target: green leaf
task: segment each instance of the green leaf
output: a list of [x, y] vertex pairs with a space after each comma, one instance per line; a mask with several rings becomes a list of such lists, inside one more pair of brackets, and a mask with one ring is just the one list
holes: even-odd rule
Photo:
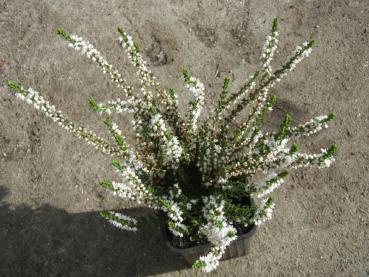
[[274, 202], [274, 199], [271, 197], [269, 197], [266, 202], [265, 204], [265, 208], [270, 208]]
[[11, 81], [10, 80], [7, 84], [9, 88], [14, 90], [20, 93], [25, 94], [24, 91], [21, 86]]
[[111, 182], [107, 181], [101, 181], [100, 184], [101, 186], [107, 189], [114, 191], [116, 191], [116, 190], [113, 186]]
[[138, 42], [134, 42], [134, 47], [137, 53], [139, 53], [141, 51], [141, 47], [139, 43]]
[[278, 98], [277, 97], [276, 95], [272, 95], [269, 100], [267, 104], [268, 109], [269, 108], [273, 107], [276, 103]]
[[278, 17], [277, 17], [273, 20], [272, 29], [272, 33], [276, 33], [274, 32], [278, 31], [279, 19]]
[[106, 117], [103, 121], [103, 122], [110, 130], [112, 128], [112, 124], [110, 120], [107, 118]]
[[291, 124], [291, 119], [292, 121], [290, 114], [287, 113], [280, 127], [280, 129], [278, 133], [276, 135], [276, 139], [279, 140], [283, 140], [286, 136], [288, 133], [289, 128]]
[[96, 112], [100, 111], [99, 110], [99, 107], [96, 102], [91, 96], [88, 101], [89, 101], [89, 104], [92, 109]]
[[293, 144], [290, 149], [289, 151], [289, 155], [293, 155], [294, 154], [299, 150], [299, 146], [297, 144]]
[[159, 112], [157, 106], [157, 104], [155, 100], [152, 100], [150, 108], [150, 111], [152, 115], [157, 115]]
[[222, 89], [221, 98], [222, 102], [225, 99], [228, 93], [229, 83], [230, 83], [230, 79], [229, 77], [225, 77], [224, 80]]
[[124, 32], [123, 28], [118, 26], [117, 29], [118, 33], [122, 35], [122, 36], [126, 36], [124, 34]]
[[153, 185], [148, 185], [147, 188], [149, 192], [149, 193], [154, 194], [157, 192], [156, 186], [155, 188]]
[[337, 150], [337, 146], [338, 145], [334, 144], [328, 148], [327, 153], [324, 153], [326, 154], [322, 157], [325, 159], [332, 157], [336, 154]]
[[188, 70], [187, 69], [183, 69], [182, 71], [183, 77], [186, 83], [189, 83], [190, 81], [190, 75]]
[[280, 173], [276, 176], [281, 179], [282, 178], [286, 177], [288, 174], [288, 172], [286, 171], [284, 171]]
[[222, 221], [218, 220], [217, 220], [213, 223], [215, 223], [215, 227], [216, 226], [220, 229], [222, 229], [224, 226]]
[[330, 113], [328, 116], [327, 120], [330, 121], [335, 119], [336, 117], [335, 113]]
[[169, 94], [172, 100], [174, 101], [176, 98], [176, 94], [173, 88], [169, 88]]
[[119, 134], [115, 133], [114, 136], [114, 138], [116, 142], [119, 146], [126, 146], [124, 141], [123, 139]]
[[197, 260], [192, 266], [193, 269], [198, 269], [196, 270], [204, 268], [206, 264], [205, 263], [204, 261]]
[[306, 47], [306, 49], [311, 48], [316, 44], [316, 41], [315, 40], [311, 40]]
[[120, 162], [116, 160], [112, 160], [112, 165], [119, 171], [123, 171], [125, 168]]
[[56, 28], [56, 33], [62, 37], [66, 40], [69, 41], [69, 42], [74, 44], [76, 41], [73, 39], [71, 37], [68, 33], [66, 33], [64, 29], [60, 28], [58, 28], [57, 30]]
[[172, 140], [173, 136], [173, 134], [169, 132], [165, 132], [164, 134], [165, 136], [169, 141]]

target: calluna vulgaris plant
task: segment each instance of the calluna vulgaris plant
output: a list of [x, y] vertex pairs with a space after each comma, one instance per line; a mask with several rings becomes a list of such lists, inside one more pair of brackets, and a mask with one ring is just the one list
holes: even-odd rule
[[[262, 132], [261, 126], [266, 116], [276, 102], [276, 96], [269, 96], [267, 92], [311, 52], [314, 41], [306, 42], [297, 47], [280, 69], [273, 71], [270, 64], [277, 47], [278, 39], [278, 20], [274, 19], [271, 33], [266, 39], [262, 52], [260, 68], [234, 93], [229, 92], [230, 79], [225, 77], [217, 105], [200, 124], [199, 118], [204, 105], [205, 87], [197, 78], [192, 77], [187, 70], [183, 70], [184, 87], [194, 96], [185, 115], [179, 115], [177, 93], [172, 89], [164, 89], [154, 76], [143, 59], [139, 45], [122, 28], [118, 28], [119, 41], [136, 70], [141, 86], [139, 94], [135, 93], [124, 77], [110, 64], [91, 43], [76, 35], [70, 35], [60, 28], [56, 32], [68, 42], [68, 46], [78, 51], [91, 60], [122, 90], [124, 97], [101, 104], [90, 98], [89, 103], [93, 111], [107, 115], [125, 112], [131, 114], [137, 141], [136, 150], [127, 145], [125, 138], [117, 124], [106, 118], [104, 122], [116, 142], [113, 146], [86, 128], [78, 126], [66, 117], [32, 88], [27, 89], [11, 81], [7, 85], [15, 91], [17, 96], [45, 114], [62, 127], [93, 145], [98, 149], [115, 157], [112, 163], [122, 178], [122, 182], [101, 181], [101, 185], [119, 197], [132, 200], [152, 208], [164, 211], [168, 228], [173, 236], [173, 242], [180, 247], [187, 247], [202, 243], [211, 243], [210, 251], [195, 262], [192, 267], [208, 272], [216, 268], [227, 246], [249, 226], [262, 224], [271, 217], [275, 201], [268, 195], [282, 184], [288, 170], [307, 166], [328, 167], [334, 160], [335, 144], [316, 154], [300, 153], [297, 144], [289, 144], [289, 140], [314, 134], [328, 127], [328, 123], [334, 119], [334, 114], [319, 116], [301, 125], [291, 128], [291, 116], [286, 114], [277, 132]], [[137, 231], [137, 220], [114, 211], [105, 211], [100, 214], [118, 228]], [[228, 124], [237, 117], [247, 107], [249, 111], [248, 116], [236, 129]], [[251, 199], [260, 199], [255, 204]]]

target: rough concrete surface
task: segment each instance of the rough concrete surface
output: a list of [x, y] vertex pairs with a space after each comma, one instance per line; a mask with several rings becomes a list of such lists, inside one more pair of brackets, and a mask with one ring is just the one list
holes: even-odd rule
[[[152, 69], [164, 85], [178, 88], [182, 102], [188, 99], [180, 81], [181, 68], [188, 67], [193, 75], [204, 81], [207, 89], [206, 105], [214, 104], [224, 76], [233, 76], [233, 90], [256, 68], [264, 39], [275, 16], [281, 17], [280, 46], [273, 67], [283, 62], [296, 45], [312, 37], [318, 41], [313, 54], [272, 91], [281, 99], [266, 126], [277, 126], [284, 112], [291, 112], [296, 123], [333, 110], [338, 118], [329, 130], [301, 141], [304, 151], [315, 151], [334, 142], [340, 145], [336, 164], [325, 170], [308, 169], [295, 171], [275, 195], [277, 206], [272, 220], [260, 228], [248, 256], [223, 262], [212, 276], [369, 276], [369, 270], [369, 88], [369, 0], [251, 0], [247, 1], [225, 0], [190, 1], [170, 0], [83, 0], [75, 1], [57, 0], [0, 0], [0, 276], [148, 276], [158, 274], [162, 276], [202, 276], [187, 267], [183, 259], [167, 250], [161, 219], [146, 210], [135, 209], [133, 203], [119, 201], [97, 185], [101, 179], [117, 179], [110, 164], [110, 159], [63, 130], [29, 106], [14, 97], [6, 88], [6, 81], [12, 80], [37, 90], [75, 121], [108, 138], [100, 117], [89, 111], [87, 100], [90, 95], [101, 101], [112, 99], [120, 92], [89, 61], [68, 47], [54, 32], [60, 27], [88, 38], [129, 80], [136, 77], [117, 41], [116, 26], [123, 26], [144, 46], [143, 52]], [[117, 230], [99, 217], [97, 212], [104, 209], [128, 209], [128, 214], [138, 214], [146, 224], [137, 234]], [[132, 139], [132, 130], [126, 116], [119, 116], [119, 124]]]

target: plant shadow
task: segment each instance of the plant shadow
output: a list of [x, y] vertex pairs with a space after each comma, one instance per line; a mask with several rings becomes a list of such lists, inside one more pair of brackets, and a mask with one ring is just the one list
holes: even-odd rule
[[185, 269], [189, 267], [181, 256], [172, 252], [166, 245], [167, 241], [164, 232], [164, 223], [158, 214], [148, 209], [126, 209], [124, 213], [135, 217], [144, 224], [137, 233], [120, 230], [111, 225], [96, 212], [78, 213], [72, 214], [60, 209], [47, 205], [34, 209], [26, 205], [22, 205], [12, 209], [2, 200], [8, 192], [5, 188], [0, 186], [0, 276], [146, 276]]

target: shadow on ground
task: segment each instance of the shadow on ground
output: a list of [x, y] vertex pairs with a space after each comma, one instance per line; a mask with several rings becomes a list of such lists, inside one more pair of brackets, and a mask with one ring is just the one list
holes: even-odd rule
[[144, 276], [175, 271], [188, 267], [183, 258], [171, 252], [166, 245], [166, 238], [163, 231], [163, 222], [158, 215], [147, 209], [130, 209], [123, 212], [129, 215], [136, 216], [143, 224], [142, 228], [136, 233], [123, 231], [112, 226], [103, 219], [99, 217], [97, 212], [80, 213], [72, 214], [60, 209], [55, 208], [49, 205], [44, 205], [36, 209], [25, 206], [20, 206], [15, 209], [10, 209], [8, 205], [1, 201], [7, 193], [6, 189], [0, 186], [0, 276]]

